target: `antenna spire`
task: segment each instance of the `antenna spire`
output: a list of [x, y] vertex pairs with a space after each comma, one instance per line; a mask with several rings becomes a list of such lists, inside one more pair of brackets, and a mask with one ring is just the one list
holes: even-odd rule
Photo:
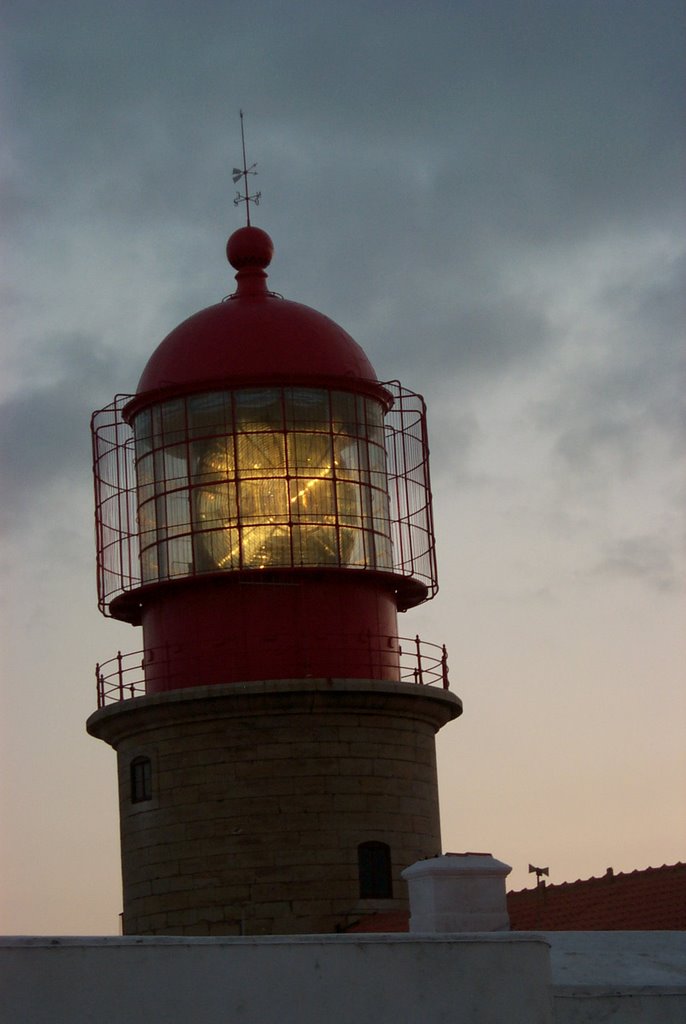
[[257, 171], [255, 169], [258, 163], [254, 163], [248, 167], [246, 157], [243, 110], [240, 110], [241, 137], [243, 165], [242, 169], [234, 167], [232, 174], [233, 183], [237, 184], [243, 177], [245, 194], [237, 191], [236, 196], [233, 201], [235, 206], [239, 206], [241, 202], [245, 202], [247, 227], [251, 227], [250, 216], [250, 203], [253, 202], [257, 207], [261, 196], [261, 192], [257, 192], [251, 195], [249, 188], [248, 175], [256, 175]]

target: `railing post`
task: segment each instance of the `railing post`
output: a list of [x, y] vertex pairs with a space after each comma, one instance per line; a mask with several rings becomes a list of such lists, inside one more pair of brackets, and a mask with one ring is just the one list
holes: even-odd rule
[[449, 688], [448, 681], [447, 649], [445, 643], [442, 647], [442, 654], [441, 663], [442, 677], [443, 689], [447, 690]]
[[121, 651], [117, 651], [117, 670], [118, 678], [119, 700], [122, 701], [124, 700], [123, 685], [122, 656]]
[[423, 685], [423, 671], [422, 667], [421, 642], [418, 633], [415, 638], [417, 665], [417, 680], [420, 685]]
[[100, 666], [97, 662], [95, 668], [96, 682], [97, 706], [99, 710], [104, 704], [104, 700], [103, 687], [101, 683], [100, 672]]

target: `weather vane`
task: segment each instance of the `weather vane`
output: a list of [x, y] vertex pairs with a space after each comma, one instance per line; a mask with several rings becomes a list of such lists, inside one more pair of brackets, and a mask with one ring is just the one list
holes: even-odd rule
[[251, 195], [249, 189], [248, 175], [256, 175], [257, 171], [255, 169], [258, 164], [254, 163], [249, 167], [247, 166], [244, 131], [243, 113], [240, 109], [241, 136], [242, 144], [243, 169], [233, 167], [232, 175], [234, 184], [237, 184], [243, 177], [244, 183], [245, 195], [238, 191], [234, 200], [234, 205], [238, 206], [241, 202], [245, 202], [246, 212], [247, 226], [251, 226], [250, 221], [250, 202], [253, 202], [257, 207], [261, 196], [261, 192], [257, 192]]

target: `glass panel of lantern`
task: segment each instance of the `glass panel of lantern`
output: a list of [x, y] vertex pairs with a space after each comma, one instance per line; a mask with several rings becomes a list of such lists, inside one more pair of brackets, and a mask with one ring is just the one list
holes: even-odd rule
[[142, 571], [144, 582], [171, 576], [230, 569], [331, 565], [391, 569], [392, 561], [382, 407], [379, 402], [344, 392], [299, 388], [270, 388], [208, 393], [166, 402], [134, 417]]

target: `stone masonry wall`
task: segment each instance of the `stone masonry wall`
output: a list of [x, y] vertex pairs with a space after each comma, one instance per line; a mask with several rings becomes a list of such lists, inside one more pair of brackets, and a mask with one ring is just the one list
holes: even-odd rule
[[[435, 753], [435, 731], [460, 712], [459, 700], [449, 693], [406, 684], [336, 680], [303, 680], [232, 685], [139, 698], [99, 711], [89, 720], [89, 730], [110, 742], [118, 750], [125, 934], [247, 935], [334, 932], [375, 909], [407, 908], [406, 889], [399, 872], [417, 860], [441, 852]], [[360, 900], [357, 844], [376, 839], [390, 845], [393, 874], [393, 899]], [[131, 803], [130, 764], [139, 755], [152, 761], [152, 797], [142, 802]]]

